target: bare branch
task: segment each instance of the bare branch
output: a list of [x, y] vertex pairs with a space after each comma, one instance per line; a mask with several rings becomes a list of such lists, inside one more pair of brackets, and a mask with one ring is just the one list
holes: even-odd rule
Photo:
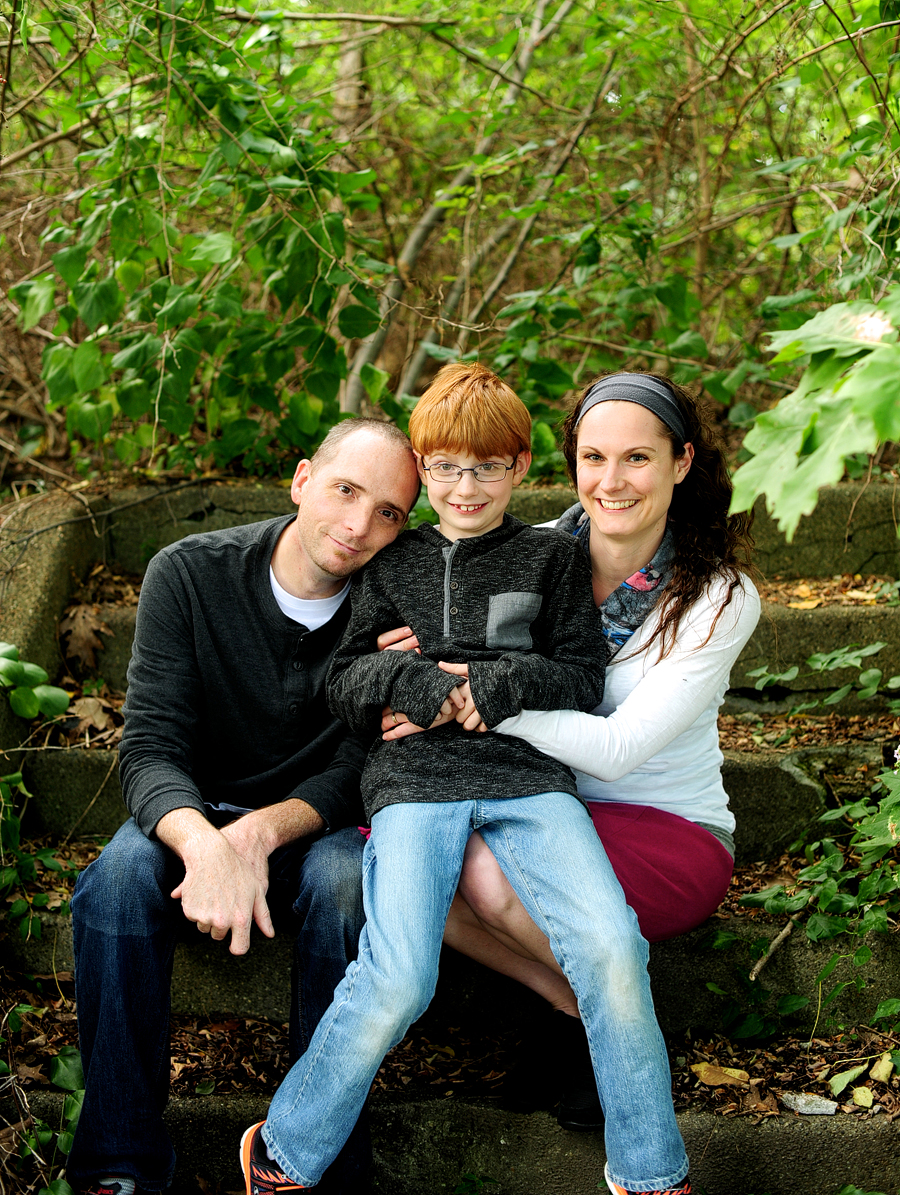
[[214, 14], [219, 18], [257, 24], [271, 24], [283, 21], [291, 22], [332, 21], [369, 23], [397, 27], [429, 27], [438, 26], [445, 27], [458, 25], [458, 20], [444, 17], [410, 17], [344, 12], [333, 13], [273, 12], [269, 11], [259, 14], [236, 8], [228, 10], [220, 9]]
[[[363, 366], [374, 362], [380, 352], [396, 313], [396, 309], [412, 270], [432, 233], [445, 219], [446, 209], [437, 202], [431, 204], [409, 235], [397, 261], [397, 273], [385, 289], [380, 302], [381, 326], [361, 344], [356, 354], [341, 405], [342, 411], [359, 412], [364, 391], [360, 376]], [[521, 92], [521, 85], [530, 67], [536, 48], [558, 28], [574, 5], [575, 0], [565, 0], [545, 26], [543, 20], [548, 0], [538, 0], [529, 37], [520, 54], [510, 84], [500, 105], [501, 112], [509, 112]], [[474, 166], [464, 166], [455, 175], [446, 193], [451, 194], [469, 185], [474, 177]], [[500, 122], [496, 121], [495, 130], [480, 140], [474, 152], [475, 157], [489, 153], [499, 136]]]

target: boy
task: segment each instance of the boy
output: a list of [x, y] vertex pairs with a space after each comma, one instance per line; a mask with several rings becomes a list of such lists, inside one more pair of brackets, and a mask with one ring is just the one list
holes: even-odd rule
[[[656, 1126], [647, 1145], [643, 1103], [660, 1091], [671, 1109], [668, 1063], [653, 1013], [646, 973], [646, 947], [577, 794], [570, 770], [518, 738], [477, 732], [524, 708], [592, 710], [602, 695], [605, 654], [586, 556], [566, 536], [522, 524], [505, 513], [510, 495], [530, 467], [531, 416], [508, 386], [480, 365], [445, 365], [411, 414], [410, 434], [419, 470], [441, 525], [405, 533], [368, 566], [353, 589], [351, 619], [328, 676], [328, 704], [355, 730], [375, 730], [387, 705], [429, 731], [389, 742], [376, 740], [362, 776], [362, 796], [373, 827], [364, 858], [363, 893], [367, 919], [358, 952], [308, 1048], [276, 1093], [266, 1122], [245, 1132], [241, 1151], [248, 1195], [265, 1195], [313, 1187], [350, 1132], [383, 1056], [425, 1010], [434, 992], [442, 934], [470, 833], [479, 830], [527, 908], [546, 934], [579, 999], [608, 1121], [607, 1145], [618, 1172], [659, 1173]], [[379, 632], [408, 624], [417, 637], [421, 652], [375, 651]], [[661, 1129], [667, 1165], [680, 1166], [683, 1150], [673, 1117]]]

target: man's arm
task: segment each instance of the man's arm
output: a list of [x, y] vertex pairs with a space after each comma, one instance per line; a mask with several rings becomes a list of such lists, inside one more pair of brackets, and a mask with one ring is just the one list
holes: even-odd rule
[[318, 833], [348, 805], [345, 795], [357, 782], [363, 754], [358, 745], [342, 743], [323, 777], [314, 777], [299, 785], [289, 800], [255, 811], [218, 830], [207, 819], [206, 808], [194, 778], [196, 746], [201, 730], [199, 712], [206, 703], [197, 656], [189, 604], [177, 562], [163, 554], [150, 562], [142, 589], [126, 700], [126, 726], [119, 758], [125, 803], [145, 834], [156, 836], [183, 860], [186, 876], [172, 895], [181, 900], [185, 916], [219, 941], [232, 931], [231, 953], [244, 953], [248, 949], [250, 926], [254, 920], [268, 936], [272, 931], [265, 895], [268, 884], [268, 856], [279, 846], [312, 833]]

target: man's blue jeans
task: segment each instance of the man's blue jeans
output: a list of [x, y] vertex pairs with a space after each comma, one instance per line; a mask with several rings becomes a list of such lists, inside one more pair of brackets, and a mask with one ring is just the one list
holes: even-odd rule
[[647, 972], [648, 949], [584, 807], [568, 793], [547, 793], [525, 798], [391, 805], [375, 814], [363, 865], [363, 895], [366, 917], [357, 960], [350, 965], [304, 1056], [294, 1065], [274, 1096], [262, 1135], [270, 1151], [287, 1175], [304, 1186], [315, 1186], [352, 1129], [383, 1056], [425, 1010], [435, 990], [441, 939], [470, 833], [478, 828], [535, 924], [548, 936], [553, 952], [574, 989], [585, 1025], [606, 1122], [606, 1147], [610, 1176], [627, 1190], [646, 1191], [672, 1187], [687, 1174], [688, 1163], [674, 1114], [666, 1049], [655, 1017]]
[[[139, 1187], [152, 1192], [165, 1190], [173, 1175], [176, 1156], [162, 1117], [168, 1094], [170, 985], [175, 944], [198, 933], [169, 895], [185, 874], [179, 859], [159, 842], [148, 839], [130, 819], [80, 877], [72, 903], [79, 1037], [86, 1084], [84, 1104], [67, 1167], [68, 1179], [80, 1183], [110, 1174], [134, 1177]], [[355, 827], [321, 838], [308, 847], [299, 842], [274, 853], [270, 860], [269, 904], [278, 923], [280, 913], [290, 917], [296, 936], [290, 1028], [291, 1060], [301, 1056], [356, 950], [363, 919], [360, 883], [364, 838]], [[327, 1175], [326, 1189], [353, 1195], [366, 1188], [370, 1156], [367, 1128], [362, 1122]], [[222, 943], [223, 965], [228, 966], [227, 944]]]

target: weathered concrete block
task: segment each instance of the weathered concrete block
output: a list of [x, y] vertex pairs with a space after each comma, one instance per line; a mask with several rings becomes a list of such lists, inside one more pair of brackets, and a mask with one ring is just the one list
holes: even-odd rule
[[[782, 672], [797, 664], [801, 670], [798, 678], [784, 686], [793, 692], [821, 697], [847, 683], [858, 681], [861, 670], [850, 668], [809, 675], [804, 663], [812, 654], [828, 652], [854, 644], [863, 646], [878, 642], [887, 644], [879, 652], [865, 660], [864, 668], [879, 668], [885, 680], [900, 674], [900, 609], [885, 607], [826, 606], [815, 610], [799, 610], [766, 602], [757, 628], [736, 662], [731, 675], [731, 688], [752, 690], [756, 679], [748, 676], [750, 671], [765, 665], [773, 672]], [[850, 696], [846, 709], [855, 712], [875, 712], [876, 699], [862, 703]], [[760, 700], [766, 700], [767, 692], [760, 691]]]
[[[465, 1172], [494, 1180], [487, 1189], [500, 1195], [592, 1195], [601, 1189], [605, 1156], [602, 1133], [569, 1133], [559, 1128], [550, 1113], [507, 1113], [489, 1101], [375, 1095], [370, 1101], [374, 1162], [373, 1189], [381, 1195], [451, 1195]], [[833, 1117], [801, 1117], [786, 1113], [762, 1121], [703, 1112], [685, 1112], [678, 1115], [695, 1189], [709, 1195], [831, 1195], [845, 1187], [890, 1193], [900, 1186], [900, 1152], [897, 1147], [897, 1127], [882, 1115], [866, 1121], [849, 1115]], [[214, 1188], [234, 1192], [242, 1187], [237, 1146], [244, 1129], [265, 1117], [269, 1102], [265, 1096], [211, 1096], [171, 1100], [165, 1118], [179, 1158], [170, 1195], [198, 1195], [197, 1174]], [[33, 1114], [50, 1123], [59, 1123], [63, 1095], [37, 1091], [29, 1096]]]
[[755, 507], [754, 535], [756, 543], [754, 554], [755, 562], [765, 576], [789, 578], [830, 576], [847, 573], [875, 574], [900, 577], [900, 540], [896, 537], [900, 517], [900, 496], [894, 482], [875, 480], [867, 486], [852, 482], [821, 488], [817, 506], [812, 514], [801, 519], [792, 543], [788, 544], [765, 509], [764, 501], [760, 498]]
[[106, 559], [111, 566], [127, 573], [143, 573], [150, 558], [162, 548], [190, 534], [248, 524], [295, 511], [287, 484], [268, 482], [202, 482], [181, 488], [144, 486], [118, 491], [110, 501], [100, 504], [101, 511], [106, 510], [101, 523], [105, 531]]
[[72, 748], [33, 752], [26, 757], [23, 767], [26, 784], [34, 796], [27, 813], [25, 832], [32, 836], [51, 834], [60, 838], [85, 835], [111, 836], [128, 817], [122, 797], [118, 774], [118, 752], [99, 749]]

